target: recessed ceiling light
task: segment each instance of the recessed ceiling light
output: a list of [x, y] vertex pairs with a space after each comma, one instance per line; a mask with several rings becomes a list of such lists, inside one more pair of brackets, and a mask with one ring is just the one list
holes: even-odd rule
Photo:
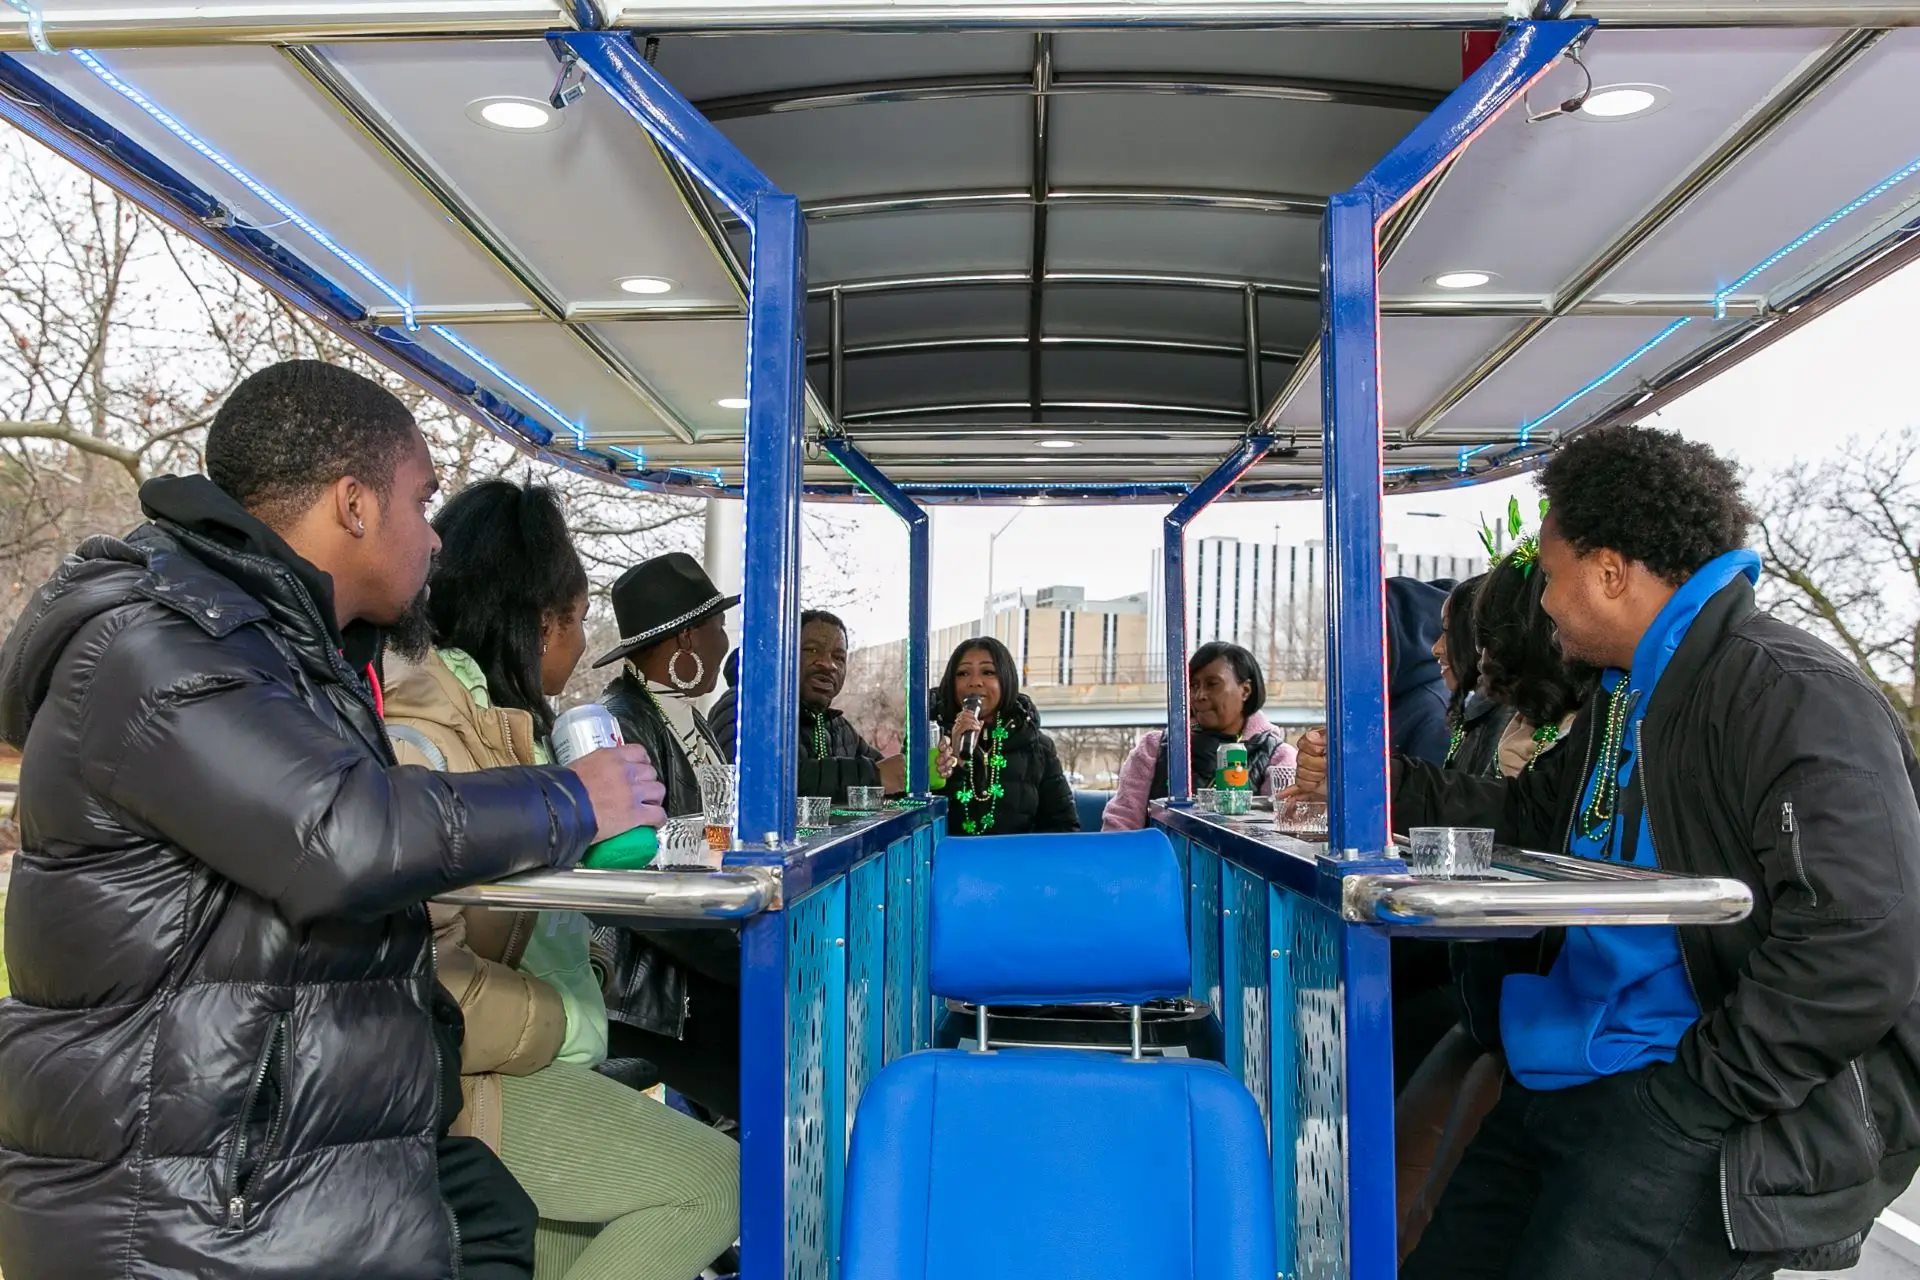
[[1666, 99], [1666, 91], [1659, 86], [1647, 85], [1617, 85], [1598, 88], [1589, 93], [1580, 109], [1580, 114], [1599, 120], [1618, 120], [1644, 115], [1663, 105]]
[[1474, 270], [1463, 270], [1443, 273], [1433, 278], [1432, 283], [1439, 288], [1457, 290], [1480, 288], [1491, 282], [1494, 277], [1491, 273]]
[[627, 292], [640, 295], [659, 295], [671, 292], [676, 286], [674, 281], [662, 277], [646, 276], [633, 276], [624, 278], [618, 281], [619, 288]]
[[543, 102], [528, 98], [500, 96], [475, 100], [467, 105], [466, 113], [470, 119], [487, 127], [506, 132], [521, 133], [545, 132], [558, 127], [561, 122], [560, 115]]
[[719, 399], [716, 403], [720, 408], [730, 410], [746, 410], [749, 406], [749, 399], [742, 397], [728, 397]]
[[1039, 442], [1039, 447], [1058, 450], [1076, 448], [1078, 442], [1070, 439], [1047, 439]]

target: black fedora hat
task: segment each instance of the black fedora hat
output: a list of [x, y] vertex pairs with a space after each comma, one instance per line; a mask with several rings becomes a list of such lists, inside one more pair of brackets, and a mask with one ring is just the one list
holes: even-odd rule
[[613, 586], [611, 596], [621, 637], [617, 646], [592, 664], [594, 668], [608, 666], [679, 632], [695, 626], [739, 603], [740, 596], [722, 596], [697, 560], [686, 553], [675, 552], [650, 559], [625, 571]]

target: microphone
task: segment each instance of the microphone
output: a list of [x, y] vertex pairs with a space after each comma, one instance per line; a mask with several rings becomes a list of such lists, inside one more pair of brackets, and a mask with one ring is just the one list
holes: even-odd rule
[[[959, 744], [959, 756], [964, 759], [971, 756], [977, 748], [979, 737], [979, 731], [975, 729], [964, 733]], [[979, 717], [984, 707], [983, 699], [978, 694], [965, 697], [961, 703], [962, 710]]]

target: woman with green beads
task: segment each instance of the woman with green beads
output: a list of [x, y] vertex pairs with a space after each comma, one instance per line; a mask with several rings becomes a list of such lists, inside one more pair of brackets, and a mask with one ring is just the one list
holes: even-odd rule
[[1019, 690], [1018, 667], [1004, 644], [988, 636], [965, 640], [952, 654], [935, 695], [933, 714], [945, 737], [937, 769], [942, 781], [937, 791], [948, 799], [948, 833], [957, 836], [1076, 832], [1081, 829], [1073, 797], [1053, 742], [1041, 731], [1037, 709]]

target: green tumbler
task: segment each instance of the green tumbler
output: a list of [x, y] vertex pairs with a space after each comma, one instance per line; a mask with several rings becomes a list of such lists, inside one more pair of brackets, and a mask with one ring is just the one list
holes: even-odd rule
[[658, 832], [652, 827], [637, 827], [590, 846], [579, 865], [592, 870], [635, 870], [647, 867], [658, 853]]

